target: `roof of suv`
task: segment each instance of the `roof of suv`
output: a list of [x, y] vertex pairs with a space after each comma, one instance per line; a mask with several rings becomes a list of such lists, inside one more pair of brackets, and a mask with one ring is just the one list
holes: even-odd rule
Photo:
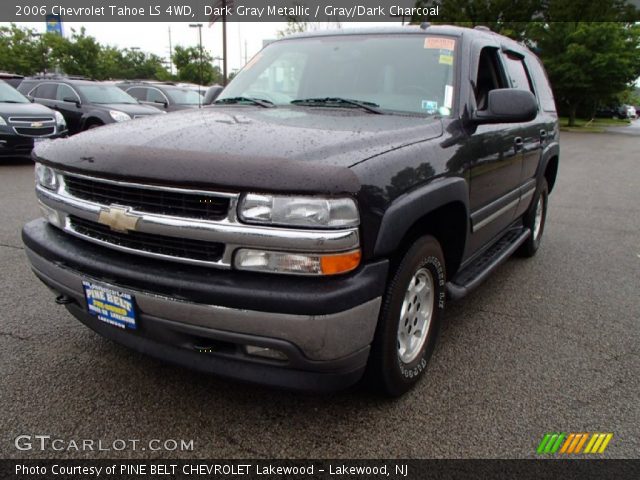
[[99, 82], [94, 80], [82, 77], [51, 76], [36, 76], [32, 77], [27, 77], [23, 80], [26, 82], [47, 82], [70, 83], [76, 85], [94, 85]]
[[364, 35], [429, 34], [435, 34], [453, 36], [463, 36], [489, 40], [495, 42], [497, 38], [502, 43], [521, 49], [527, 49], [523, 45], [509, 38], [494, 32], [486, 27], [479, 26], [472, 28], [448, 25], [430, 25], [425, 28], [415, 25], [407, 26], [372, 27], [360, 28], [352, 28], [312, 31], [293, 34], [273, 42], [274, 43], [291, 39], [346, 35]]

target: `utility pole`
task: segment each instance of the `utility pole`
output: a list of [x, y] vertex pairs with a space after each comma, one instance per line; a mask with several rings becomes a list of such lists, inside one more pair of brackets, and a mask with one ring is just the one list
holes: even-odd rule
[[173, 56], [172, 43], [171, 32], [171, 28], [169, 25], [168, 29], [169, 49], [169, 60], [170, 74], [173, 75]]
[[227, 71], [227, 43], [226, 20], [226, 16], [227, 0], [222, 0], [222, 4], [223, 12], [222, 16], [223, 36], [223, 86], [227, 85], [228, 78]]
[[[198, 28], [199, 38], [199, 85], [202, 86], [203, 82], [203, 59], [202, 36], [202, 23], [196, 24], [190, 24], [189, 26], [193, 28]], [[199, 105], [201, 108], [201, 99], [202, 97], [199, 93]]]
[[32, 31], [31, 36], [35, 38], [39, 38], [39, 42], [41, 57], [41, 73], [46, 76], [47, 70], [47, 66], [45, 50], [44, 38], [44, 34], [40, 33], [33, 32]]

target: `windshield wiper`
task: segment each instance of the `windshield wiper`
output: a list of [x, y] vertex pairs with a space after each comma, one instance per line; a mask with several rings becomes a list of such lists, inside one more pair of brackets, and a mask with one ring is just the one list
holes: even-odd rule
[[247, 102], [266, 108], [271, 108], [276, 106], [272, 102], [264, 99], [255, 98], [251, 97], [237, 96], [239, 97], [231, 97], [217, 100], [213, 103], [218, 104], [237, 104], [243, 102]]
[[379, 107], [379, 105], [372, 102], [336, 97], [326, 97], [324, 98], [319, 98], [297, 99], [290, 102], [290, 103], [295, 105], [312, 106], [341, 105], [350, 105], [358, 107], [373, 113], [380, 114], [384, 113]]
[[0, 98], [0, 103], [9, 103], [13, 104], [26, 103], [26, 102], [17, 101], [13, 100], [1, 100]]

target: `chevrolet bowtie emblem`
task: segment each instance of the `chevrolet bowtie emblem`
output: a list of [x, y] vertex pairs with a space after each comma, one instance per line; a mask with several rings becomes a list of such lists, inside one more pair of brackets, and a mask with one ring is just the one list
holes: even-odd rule
[[43, 126], [43, 123], [41, 122], [32, 122], [31, 125], [32, 128], [38, 128]]
[[138, 222], [141, 216], [130, 213], [128, 208], [125, 207], [111, 206], [100, 211], [98, 222], [102, 224], [110, 227], [110, 229], [119, 232], [126, 233], [129, 231], [135, 231]]

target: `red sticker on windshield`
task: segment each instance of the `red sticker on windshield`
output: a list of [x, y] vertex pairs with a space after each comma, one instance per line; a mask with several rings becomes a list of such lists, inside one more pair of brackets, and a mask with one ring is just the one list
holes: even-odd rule
[[454, 39], [442, 37], [426, 37], [424, 44], [424, 48], [429, 49], [433, 49], [454, 50], [456, 41]]

